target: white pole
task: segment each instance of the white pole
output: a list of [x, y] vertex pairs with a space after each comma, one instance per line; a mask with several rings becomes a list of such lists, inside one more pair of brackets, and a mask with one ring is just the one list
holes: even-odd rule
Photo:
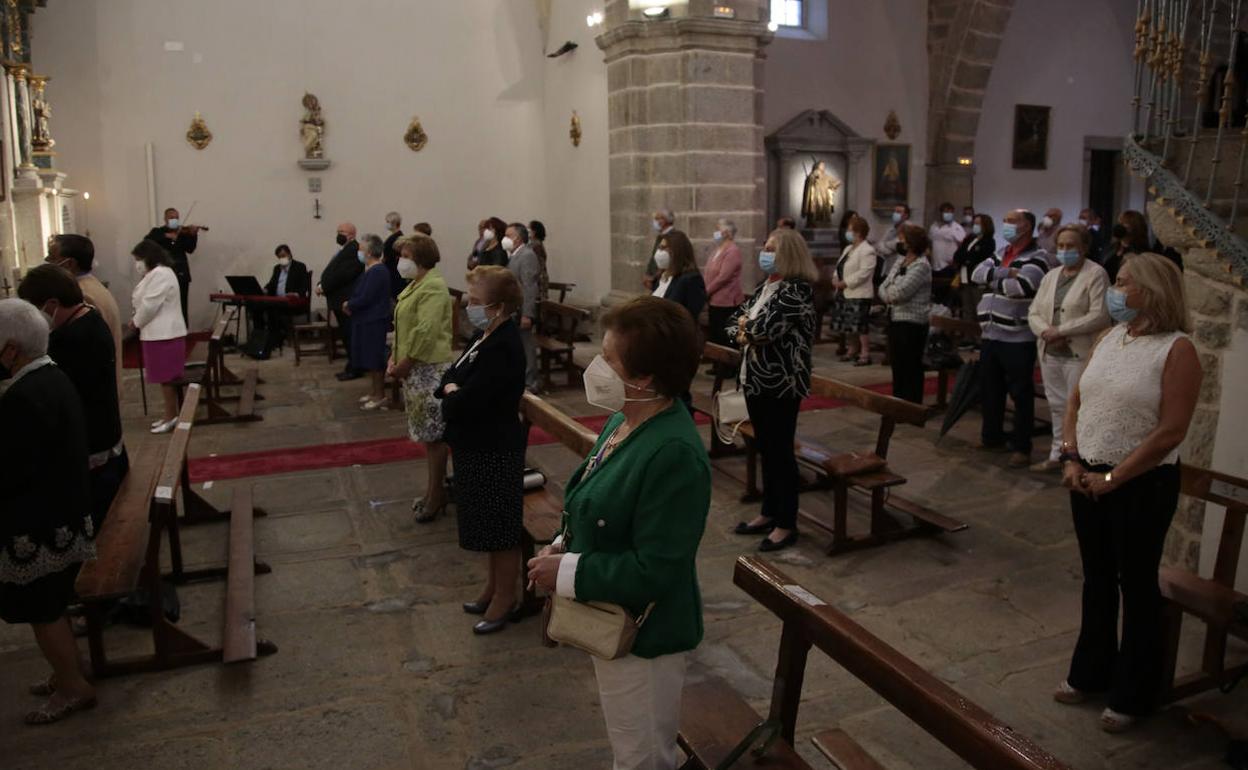
[[148, 141], [145, 145], [146, 171], [147, 191], [149, 218], [149, 226], [154, 227], [158, 224], [156, 208], [157, 205], [155, 175], [154, 146], [152, 142]]

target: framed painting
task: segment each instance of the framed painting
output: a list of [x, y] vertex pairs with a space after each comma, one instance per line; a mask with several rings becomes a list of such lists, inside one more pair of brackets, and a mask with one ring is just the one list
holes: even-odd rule
[[1013, 145], [1013, 168], [1021, 170], [1045, 170], [1047, 166], [1047, 152], [1051, 107], [1045, 106], [1016, 104]]
[[910, 162], [911, 144], [876, 144], [874, 150], [873, 165], [872, 208], [877, 214], [884, 215], [898, 205], [908, 204], [910, 179]]

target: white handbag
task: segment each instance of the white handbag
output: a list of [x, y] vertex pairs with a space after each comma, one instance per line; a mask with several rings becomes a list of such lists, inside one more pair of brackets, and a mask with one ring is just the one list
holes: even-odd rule
[[744, 391], [742, 387], [746, 374], [746, 359], [749, 353], [748, 345], [742, 351], [742, 363], [737, 383], [737, 388], [731, 391], [721, 390], [713, 396], [713, 428], [719, 441], [724, 444], [733, 444], [742, 424], [749, 421], [748, 410]]

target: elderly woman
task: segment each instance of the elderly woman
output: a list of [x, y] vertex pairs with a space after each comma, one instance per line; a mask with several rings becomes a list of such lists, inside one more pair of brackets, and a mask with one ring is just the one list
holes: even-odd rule
[[491, 217], [480, 222], [478, 228], [480, 236], [469, 259], [469, 269], [479, 266], [506, 266], [508, 261], [507, 253], [502, 247], [501, 242], [507, 227], [506, 223], [498, 217]]
[[708, 305], [708, 341], [726, 346], [731, 344], [725, 330], [732, 313], [744, 298], [741, 284], [742, 260], [740, 250], [735, 241], [737, 226], [732, 220], [720, 219], [713, 237], [717, 243], [715, 251], [705, 265], [703, 272]]
[[661, 237], [659, 248], [654, 256], [658, 271], [653, 296], [669, 300], [686, 308], [695, 322], [706, 303], [707, 293], [703, 276], [698, 267], [691, 242], [685, 234], [678, 230], [670, 230]]
[[360, 242], [359, 259], [364, 266], [364, 271], [354, 283], [350, 298], [343, 302], [343, 312], [351, 318], [351, 330], [349, 357], [355, 368], [368, 373], [371, 391], [359, 399], [362, 410], [373, 410], [385, 407], [387, 400], [384, 389], [384, 377], [387, 366], [386, 337], [391, 316], [391, 280], [384, 264], [384, 242], [377, 234], [365, 234]]
[[798, 471], [795, 453], [796, 422], [801, 400], [810, 393], [811, 356], [815, 319], [812, 287], [818, 275], [804, 239], [795, 230], [779, 229], [770, 234], [757, 261], [766, 278], [730, 318], [727, 331], [744, 358], [742, 387], [761, 460], [764, 495], [761, 513], [749, 522], [738, 522], [734, 533], [742, 535], [769, 534], [760, 544], [759, 551], [776, 551], [797, 542]]
[[178, 409], [176, 382], [185, 375], [187, 326], [183, 318], [181, 294], [170, 256], [161, 245], [151, 240], [144, 240], [134, 247], [135, 267], [140, 279], [132, 294], [133, 316], [130, 325], [139, 332], [146, 382], [160, 385], [163, 404], [163, 417], [151, 424], [151, 432], [157, 434], [171, 432], [177, 423]]
[[[1176, 510], [1180, 488], [1179, 447], [1186, 435], [1194, 413], [1203, 375], [1195, 346], [1186, 334], [1192, 329], [1179, 268], [1163, 256], [1147, 253], [1128, 257], [1105, 301], [1116, 323], [1092, 347], [1087, 365], [1070, 399], [1064, 425], [1063, 482], [1068, 488], [1084, 574], [1081, 627], [1068, 675], [1053, 695], [1061, 703], [1078, 703], [1095, 694], [1108, 698], [1100, 726], [1110, 732], [1122, 731], [1156, 707], [1162, 680], [1164, 649], [1162, 634], [1163, 601], [1159, 588], [1158, 573], [1165, 537]], [[1123, 611], [1119, 638], [1119, 594]]]
[[701, 353], [698, 330], [691, 317], [672, 304], [642, 296], [610, 310], [604, 318], [603, 352], [584, 372], [589, 402], [614, 411], [590, 455], [573, 475], [566, 489], [562, 535], [529, 563], [529, 577], [537, 586], [570, 598], [621, 604], [638, 618], [653, 604], [629, 655], [612, 661], [593, 659], [616, 768], [675, 769], [679, 754], [676, 741], [687, 654], [700, 643], [703, 633], [696, 555], [709, 509], [711, 489], [709, 462], [691, 416], [677, 401], [693, 380]]
[[1077, 383], [1095, 339], [1111, 322], [1105, 306], [1105, 297], [1109, 282], [1105, 269], [1090, 260], [1091, 237], [1088, 229], [1079, 224], [1069, 224], [1058, 229], [1055, 239], [1058, 268], [1047, 273], [1038, 288], [1029, 310], [1029, 325], [1037, 340], [1038, 354], [1047, 402], [1051, 413], [1053, 435], [1049, 458], [1032, 466], [1032, 471], [1046, 473], [1059, 471], [1061, 448], [1064, 436], [1063, 425], [1067, 403]]
[[44, 264], [29, 270], [18, 288], [18, 296], [38, 308], [49, 321], [51, 329], [47, 351], [52, 360], [71, 380], [79, 396], [84, 411], [91, 485], [93, 526], [98, 530], [129, 469], [129, 461], [122, 436], [122, 428], [116, 384], [115, 349], [108, 325], [98, 310], [85, 303], [80, 285], [67, 270], [51, 264]]
[[486, 585], [475, 601], [462, 605], [466, 613], [485, 617], [472, 628], [477, 635], [501, 631], [510, 620], [517, 619], [523, 521], [524, 436], [518, 414], [525, 385], [526, 357], [517, 322], [512, 318], [522, 303], [522, 291], [513, 273], [501, 266], [480, 266], [468, 273], [468, 318], [477, 331], [464, 353], [444, 374], [434, 397], [441, 398], [446, 440], [455, 458], [454, 489], [461, 549], [489, 554], [489, 567]]
[[387, 373], [403, 384], [404, 399], [410, 440], [425, 443], [428, 474], [425, 495], [414, 500], [412, 508], [418, 523], [427, 523], [444, 511], [446, 505], [444, 485], [448, 452], [443, 436], [445, 430], [440, 401], [432, 397], [452, 359], [452, 305], [446, 282], [436, 267], [440, 260], [439, 250], [433, 239], [422, 235], [416, 235], [399, 242], [396, 268], [399, 276], [408, 283], [400, 294], [394, 313], [395, 345]]
[[894, 397], [921, 404], [924, 396], [924, 373], [923, 358], [929, 325], [933, 272], [929, 259], [931, 244], [929, 237], [920, 226], [909, 223], [901, 225], [899, 256], [879, 287], [879, 296], [888, 306], [889, 318], [888, 329], [889, 351]]
[[52, 669], [51, 678], [31, 688], [32, 693], [51, 696], [43, 706], [25, 715], [27, 725], [48, 724], [95, 705], [95, 690], [82, 674], [77, 646], [65, 611], [74, 596], [74, 583], [81, 563], [94, 556], [86, 428], [80, 398], [68, 376], [47, 357], [48, 322], [37, 308], [21, 299], [0, 299], [0, 423], [7, 439], [0, 442], [0, 618], [10, 624], [30, 624], [39, 647]]
[[871, 364], [868, 332], [871, 303], [875, 296], [874, 277], [877, 261], [876, 249], [868, 242], [869, 224], [860, 216], [855, 216], [849, 221], [845, 236], [847, 244], [837, 265], [833, 286], [838, 292], [832, 323], [833, 330], [843, 334], [848, 351], [840, 360], [844, 362], [854, 361], [856, 366], [866, 366]]

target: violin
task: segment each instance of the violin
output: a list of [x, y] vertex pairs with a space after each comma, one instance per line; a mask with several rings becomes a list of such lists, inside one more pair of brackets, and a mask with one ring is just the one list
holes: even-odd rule
[[210, 228], [206, 225], [189, 225], [181, 225], [178, 231], [178, 235], [197, 235], [201, 230], [207, 232]]

